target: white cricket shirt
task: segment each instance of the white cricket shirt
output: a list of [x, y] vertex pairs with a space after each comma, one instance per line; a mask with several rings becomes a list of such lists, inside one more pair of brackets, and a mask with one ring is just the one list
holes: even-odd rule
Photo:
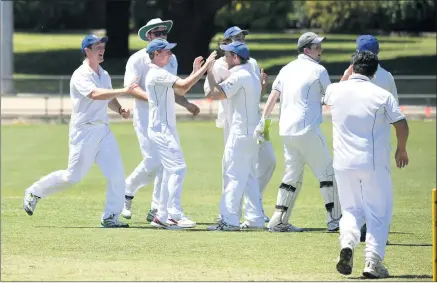
[[229, 104], [228, 112], [231, 117], [230, 129], [230, 133], [234, 133], [240, 135], [252, 135], [260, 120], [259, 109], [259, 104], [261, 92], [261, 85], [257, 76], [252, 70], [250, 64], [246, 63], [247, 64], [236, 66], [230, 69], [231, 75], [225, 80], [219, 84], [226, 96]]
[[379, 65], [378, 66], [377, 70], [374, 76], [371, 80], [373, 83], [391, 93], [394, 97], [396, 101], [400, 101], [398, 99], [398, 95], [396, 85], [393, 77], [391, 73], [387, 71]]
[[368, 77], [356, 74], [352, 74], [348, 80], [330, 85], [327, 90], [324, 99], [324, 103], [330, 107], [332, 117], [333, 129], [334, 168], [338, 170], [356, 169], [363, 170], [374, 170], [379, 167], [384, 167], [389, 168], [390, 160], [390, 131], [387, 131], [387, 125], [398, 121], [405, 118], [392, 94], [372, 83]]
[[161, 68], [152, 63], [148, 64], [150, 68], [145, 81], [146, 92], [149, 94], [149, 116], [148, 127], [151, 128], [160, 125], [164, 125], [172, 127], [176, 127], [175, 100], [173, 86], [178, 77], [168, 72], [165, 68]]
[[80, 67], [75, 70], [70, 80], [70, 94], [72, 101], [72, 111], [70, 123], [70, 126], [74, 127], [78, 127], [84, 124], [108, 124], [107, 106], [110, 100], [94, 100], [87, 97], [95, 88], [112, 89], [111, 79], [107, 71], [105, 71], [100, 65], [98, 74], [93, 71], [88, 64], [84, 62]]
[[[145, 48], [140, 50], [135, 53], [128, 59], [125, 70], [124, 85], [127, 86], [134, 79], [138, 77], [137, 83], [142, 90], [146, 91], [146, 84], [145, 86], [146, 77], [149, 71], [151, 62], [149, 55]], [[133, 117], [134, 123], [140, 120], [148, 119], [149, 111], [149, 105], [148, 101], [138, 99], [134, 99], [133, 110]], [[164, 68], [173, 75], [177, 74], [178, 63], [176, 57], [173, 53], [170, 60], [170, 62]]]
[[301, 53], [297, 59], [289, 63], [281, 69], [272, 86], [272, 89], [277, 90], [280, 94], [280, 101], [281, 103], [279, 125], [279, 132], [280, 136], [295, 136], [302, 135], [311, 129], [320, 125], [322, 121], [322, 109], [321, 100], [327, 87], [331, 82], [327, 70], [315, 60]]

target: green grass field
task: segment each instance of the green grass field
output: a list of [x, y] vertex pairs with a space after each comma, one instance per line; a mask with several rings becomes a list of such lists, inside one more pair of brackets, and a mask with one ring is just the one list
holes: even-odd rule
[[[15, 74], [20, 76], [37, 75], [70, 75], [75, 70], [82, 59], [79, 46], [84, 34], [34, 34], [15, 32], [13, 37]], [[384, 65], [394, 74], [409, 75], [429, 75], [435, 73], [436, 44], [435, 37], [411, 37], [389, 36], [377, 36], [380, 43], [380, 59], [384, 61]], [[251, 33], [246, 39], [253, 58], [257, 59], [259, 64], [267, 73], [276, 75], [282, 67], [295, 58], [297, 54], [296, 45], [299, 34], [285, 33]], [[324, 45], [323, 63], [331, 75], [341, 75], [350, 61], [352, 55], [355, 51], [355, 40], [358, 35], [322, 34], [328, 38]], [[102, 66], [112, 75], [123, 75], [127, 58], [121, 59], [106, 59]], [[146, 43], [140, 40], [136, 34], [132, 34], [129, 38], [129, 45], [131, 53], [145, 47]], [[218, 41], [222, 34], [215, 35], [210, 45], [211, 50], [216, 48]], [[177, 54], [177, 47], [174, 52], [178, 57], [183, 54]], [[173, 39], [169, 34], [169, 40]], [[198, 54], [204, 56], [208, 54]]]
[[[178, 128], [188, 168], [182, 199], [185, 213], [198, 222], [198, 228], [185, 231], [154, 230], [144, 220], [151, 201], [151, 186], [143, 188], [136, 196], [133, 207], [134, 214], [129, 229], [98, 229], [105, 196], [105, 180], [97, 167], [93, 168], [81, 183], [68, 190], [40, 201], [33, 216], [29, 218], [22, 208], [22, 200], [25, 188], [42, 176], [52, 171], [65, 168], [67, 164], [68, 125], [2, 125], [1, 220], [2, 225], [1, 258], [1, 281], [197, 281], [319, 281], [360, 280], [363, 267], [363, 244], [356, 249], [355, 268], [351, 276], [343, 277], [336, 272], [335, 265], [339, 250], [338, 234], [325, 233], [325, 212], [317, 181], [307, 169], [303, 189], [297, 201], [292, 223], [310, 230], [302, 233], [270, 233], [265, 231], [237, 232], [209, 232], [204, 229], [217, 215], [221, 188], [221, 158], [223, 150], [221, 129], [214, 128], [213, 122], [180, 122]], [[393, 167], [392, 177], [394, 186], [394, 215], [387, 250], [386, 262], [392, 276], [389, 281], [430, 281], [432, 260], [431, 235], [431, 190], [436, 185], [436, 122], [421, 122], [411, 121], [409, 146], [410, 166], [401, 170]], [[131, 123], [111, 125], [120, 146], [126, 174], [130, 173], [141, 159], [138, 143]], [[265, 207], [270, 216], [276, 200], [277, 188], [283, 172], [283, 162], [281, 142], [277, 135], [277, 125], [275, 122], [272, 137], [278, 161], [277, 169], [265, 194]], [[322, 128], [331, 144], [331, 125], [328, 121]]]

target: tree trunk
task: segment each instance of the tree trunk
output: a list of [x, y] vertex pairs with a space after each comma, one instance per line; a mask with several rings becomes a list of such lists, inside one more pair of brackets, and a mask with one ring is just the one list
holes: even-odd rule
[[214, 18], [216, 13], [221, 7], [230, 2], [230, 0], [216, 0], [212, 1], [198, 0], [160, 0], [158, 4], [163, 12], [162, 20], [173, 20], [173, 26], [168, 38], [168, 42], [173, 42], [179, 44], [175, 47], [174, 52], [178, 60], [178, 73], [182, 75], [187, 75], [191, 73], [194, 59], [198, 56], [203, 56], [205, 59], [209, 54], [209, 45], [211, 40], [218, 31], [214, 24]]
[[129, 56], [129, 32], [130, 10], [131, 0], [107, 0], [106, 7], [106, 34], [109, 39], [105, 53], [105, 57], [110, 58], [125, 58]]

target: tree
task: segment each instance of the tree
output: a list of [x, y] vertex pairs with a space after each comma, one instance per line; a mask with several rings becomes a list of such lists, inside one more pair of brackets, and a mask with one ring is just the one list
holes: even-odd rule
[[105, 57], [110, 58], [125, 58], [129, 56], [129, 32], [130, 10], [131, 0], [107, 0], [106, 7], [106, 34], [109, 38], [110, 42], [107, 46], [105, 53]]
[[178, 59], [178, 72], [182, 74], [187, 74], [191, 73], [193, 60], [198, 56], [203, 56], [205, 59], [209, 54], [209, 44], [211, 40], [218, 31], [214, 24], [215, 13], [223, 6], [230, 3], [232, 0], [216, 0], [212, 1], [198, 0], [161, 0], [156, 2], [162, 12], [162, 20], [173, 20], [173, 26], [168, 38], [169, 42], [174, 42], [178, 44], [174, 51]]

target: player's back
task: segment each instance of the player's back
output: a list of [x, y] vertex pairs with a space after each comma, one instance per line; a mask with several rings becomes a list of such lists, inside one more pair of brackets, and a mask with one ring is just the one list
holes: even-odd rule
[[309, 59], [305, 59], [301, 58], [294, 60], [282, 68], [275, 81], [273, 87], [280, 91], [281, 110], [280, 123], [280, 136], [288, 136], [301, 135], [305, 133], [310, 129], [318, 125], [322, 122], [322, 114], [321, 99], [325, 88], [330, 84], [329, 77], [325, 68], [314, 61]]
[[390, 101], [395, 102], [390, 93], [374, 84], [366, 76], [354, 75], [347, 81], [333, 84], [328, 87], [324, 101], [329, 106], [332, 118], [333, 130], [334, 167], [338, 169], [351, 169], [374, 170], [375, 166], [388, 166], [389, 158], [387, 155], [389, 151], [389, 133], [385, 127], [391, 123], [387, 114], [388, 104]]
[[398, 101], [398, 97], [397, 90], [394, 79], [391, 73], [389, 72], [379, 65], [378, 64], [378, 68], [374, 76], [371, 81], [378, 86], [386, 90], [392, 94], [396, 100], [397, 101]]

